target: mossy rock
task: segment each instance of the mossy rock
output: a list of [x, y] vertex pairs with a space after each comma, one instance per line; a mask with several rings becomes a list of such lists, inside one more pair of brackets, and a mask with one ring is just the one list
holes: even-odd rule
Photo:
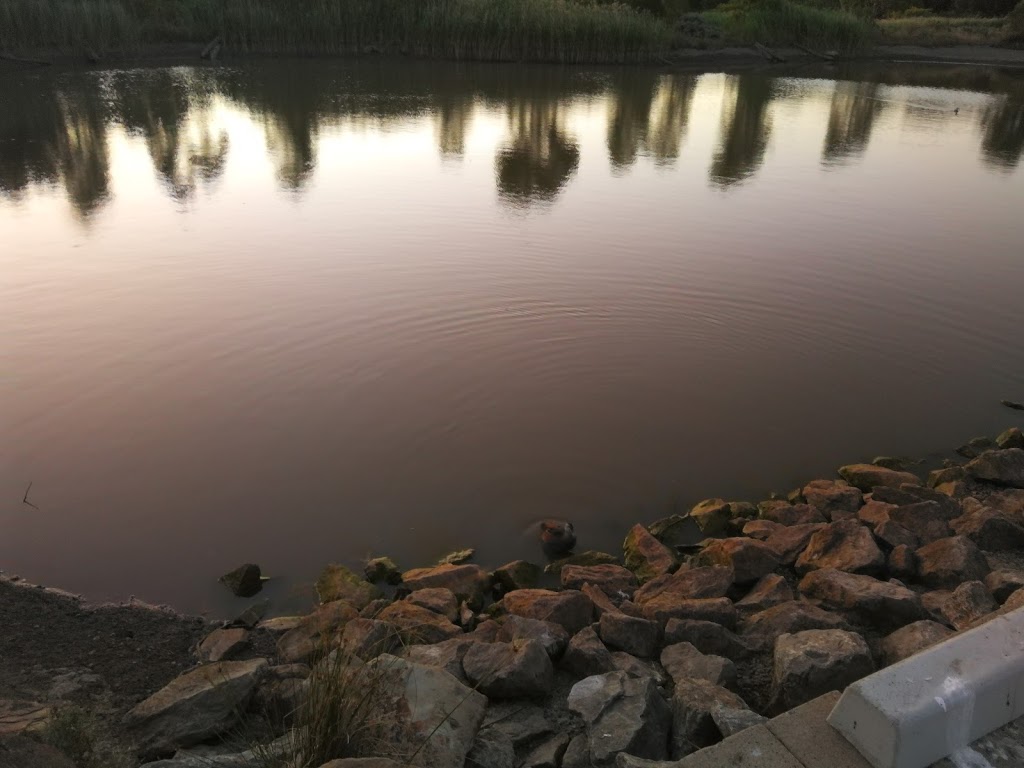
[[321, 573], [315, 584], [317, 593], [322, 604], [333, 602], [339, 600], [345, 600], [354, 606], [357, 610], [361, 610], [373, 600], [381, 596], [380, 591], [373, 585], [366, 581], [347, 567], [337, 564], [329, 564]]
[[519, 589], [535, 588], [539, 581], [542, 570], [539, 565], [523, 560], [516, 560], [500, 567], [491, 574], [492, 585], [495, 592], [502, 594]]
[[454, 551], [439, 560], [437, 565], [459, 565], [469, 562], [474, 556], [476, 551], [472, 548], [468, 548], [462, 550]]
[[391, 558], [387, 557], [378, 557], [367, 561], [364, 569], [364, 573], [366, 580], [372, 583], [376, 583], [385, 582], [392, 585], [396, 585], [402, 582], [402, 575], [400, 570]]

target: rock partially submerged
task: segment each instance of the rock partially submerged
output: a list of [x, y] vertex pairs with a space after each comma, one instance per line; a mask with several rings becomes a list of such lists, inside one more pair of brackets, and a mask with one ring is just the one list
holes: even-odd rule
[[263, 582], [259, 565], [248, 563], [240, 566], [220, 577], [220, 581], [235, 595], [241, 597], [252, 597], [262, 589]]

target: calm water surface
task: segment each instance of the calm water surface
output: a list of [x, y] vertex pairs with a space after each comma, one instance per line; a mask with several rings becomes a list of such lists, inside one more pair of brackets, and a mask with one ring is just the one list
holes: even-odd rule
[[[218, 614], [236, 608], [214, 579], [238, 562], [255, 561], [275, 577], [268, 591], [283, 611], [324, 563], [387, 553], [408, 568], [469, 545], [485, 566], [540, 554], [527, 529], [544, 515], [574, 519], [584, 547], [616, 549], [630, 524], [662, 516], [710, 495], [755, 499], [876, 453], [927, 455], [1015, 422], [1000, 398], [1024, 399], [1024, 74], [976, 69], [798, 70], [786, 76], [414, 64], [277, 61], [236, 67], [0, 74], [0, 436], [0, 568], [101, 598], [139, 597]], [[29, 481], [36, 510], [20, 502]]]

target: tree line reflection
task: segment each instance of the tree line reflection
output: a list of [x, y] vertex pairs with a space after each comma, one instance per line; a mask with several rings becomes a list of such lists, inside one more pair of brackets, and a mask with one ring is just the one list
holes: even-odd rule
[[[667, 167], [678, 159], [688, 131], [700, 77], [635, 69], [591, 75], [570, 69], [423, 64], [414, 66], [316, 67], [308, 63], [275, 63], [245, 69], [166, 69], [70, 76], [55, 80], [13, 79], [0, 83], [6, 104], [0, 115], [0, 195], [17, 201], [35, 186], [61, 185], [79, 218], [88, 219], [111, 197], [109, 135], [114, 125], [143, 140], [156, 174], [172, 199], [186, 201], [222, 175], [231, 145], [227, 131], [217, 125], [212, 105], [219, 96], [244, 109], [261, 126], [279, 185], [300, 192], [316, 170], [319, 135], [325, 125], [347, 124], [372, 128], [425, 115], [435, 124], [438, 153], [447, 160], [462, 158], [473, 116], [480, 106], [505, 113], [508, 131], [493, 160], [500, 199], [515, 207], [553, 201], [576, 173], [581, 150], [569, 120], [570, 108], [583, 102], [607, 99], [606, 149], [613, 172], [624, 173], [643, 155]], [[835, 71], [821, 156], [824, 167], [842, 165], [863, 154], [881, 114], [901, 106], [881, 98], [887, 84], [955, 86], [991, 94], [983, 108], [974, 111], [980, 133], [982, 161], [995, 170], [1014, 170], [1024, 154], [1024, 78], [996, 71], [949, 69], [900, 71], [891, 67], [847, 79]], [[771, 104], [793, 97], [787, 80], [755, 72], [725, 78], [717, 142], [707, 171], [710, 185], [729, 189], [758, 173], [773, 132]]]

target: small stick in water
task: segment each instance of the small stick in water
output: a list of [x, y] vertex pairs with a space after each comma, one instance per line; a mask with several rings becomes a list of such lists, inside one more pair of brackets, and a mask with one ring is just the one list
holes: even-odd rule
[[28, 500], [28, 495], [34, 482], [30, 481], [23, 497], [23, 504], [27, 504], [35, 509], [39, 510], [40, 508], [32, 502]]

